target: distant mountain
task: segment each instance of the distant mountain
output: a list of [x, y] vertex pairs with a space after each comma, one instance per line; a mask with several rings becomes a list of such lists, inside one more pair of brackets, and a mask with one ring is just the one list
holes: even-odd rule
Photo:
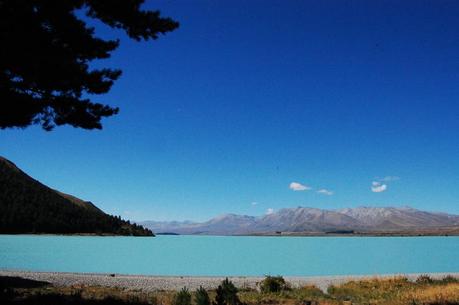
[[299, 208], [288, 208], [282, 209], [277, 212], [261, 217], [253, 228], [257, 232], [265, 232], [271, 230], [278, 231], [299, 232], [303, 231], [314, 232], [320, 232], [345, 229], [348, 230], [354, 228], [356, 224], [353, 218], [343, 214], [333, 211], [311, 208], [297, 207]]
[[255, 222], [256, 218], [252, 216], [239, 215], [233, 214], [223, 214], [225, 215], [218, 216], [208, 221], [201, 223], [186, 221], [181, 222], [173, 221], [168, 222], [148, 221], [141, 222], [140, 224], [148, 228], [155, 228], [155, 232], [160, 233], [194, 234], [224, 235], [233, 234], [244, 234]]
[[426, 234], [444, 233], [451, 232], [455, 234], [459, 234], [459, 216], [442, 213], [426, 212], [407, 207], [398, 208], [394, 207], [377, 208], [373, 207], [364, 207], [335, 210], [327, 210], [312, 208], [298, 207], [296, 208], [285, 208], [271, 214], [258, 217], [230, 214], [226, 214], [201, 223], [193, 222], [160, 222], [148, 221], [140, 223], [156, 232], [162, 232], [182, 234], [236, 235], [292, 233], [296, 234], [357, 233], [367, 234], [375, 233]]
[[380, 230], [389, 229], [395, 230], [417, 228], [436, 228], [448, 226], [455, 226], [459, 225], [459, 215], [451, 215], [444, 213], [429, 212], [417, 210], [409, 207], [396, 208], [392, 207], [385, 208], [371, 207], [360, 207], [353, 209], [343, 209], [338, 211], [341, 213], [350, 216], [358, 221], [365, 227], [369, 227]]
[[125, 235], [154, 236], [151, 231], [140, 226], [107, 214], [98, 208], [92, 203], [52, 189], [32, 178], [19, 169], [15, 164], [0, 156], [0, 233], [44, 233], [67, 234], [79, 233], [84, 234], [106, 234]]

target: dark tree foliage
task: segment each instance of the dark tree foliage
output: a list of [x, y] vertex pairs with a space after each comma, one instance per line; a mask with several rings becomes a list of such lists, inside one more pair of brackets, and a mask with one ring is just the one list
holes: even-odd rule
[[288, 285], [284, 278], [281, 276], [266, 276], [266, 277], [260, 284], [260, 289], [262, 293], [275, 293], [290, 289], [289, 288]]
[[185, 287], [175, 294], [172, 303], [172, 305], [191, 305], [191, 295], [187, 288]]
[[102, 129], [101, 118], [116, 114], [119, 109], [91, 101], [88, 96], [105, 93], [109, 91], [114, 82], [121, 74], [121, 70], [103, 69], [90, 69], [89, 64], [94, 60], [110, 57], [110, 53], [118, 47], [120, 40], [104, 40], [94, 35], [94, 29], [86, 25], [85, 21], [76, 16], [75, 11], [82, 11], [89, 17], [97, 19], [111, 27], [124, 30], [132, 39], [139, 40], [157, 39], [159, 35], [172, 31], [178, 27], [178, 23], [172, 19], [161, 17], [159, 11], [145, 11], [140, 8], [145, 0], [0, 0], [0, 128], [18, 127], [22, 128], [38, 123], [46, 130], [50, 130], [55, 126], [67, 124], [86, 129]]
[[238, 290], [231, 281], [227, 278], [226, 279], [222, 281], [221, 285], [217, 286], [215, 301], [212, 305], [246, 305], [240, 301], [238, 296], [237, 294]]
[[208, 294], [206, 290], [201, 286], [196, 290], [195, 295], [195, 304], [198, 305], [211, 305], [210, 299]]

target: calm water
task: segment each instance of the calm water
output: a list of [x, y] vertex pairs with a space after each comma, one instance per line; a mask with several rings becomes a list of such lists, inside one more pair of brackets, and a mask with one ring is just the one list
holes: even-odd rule
[[229, 237], [207, 236], [161, 236], [154, 238], [128, 237], [23, 236], [0, 235], [0, 269], [12, 269], [50, 271], [113, 273], [162, 275], [263, 275], [268, 274], [279, 275], [327, 275], [444, 272], [459, 272], [459, 237], [336, 237]]

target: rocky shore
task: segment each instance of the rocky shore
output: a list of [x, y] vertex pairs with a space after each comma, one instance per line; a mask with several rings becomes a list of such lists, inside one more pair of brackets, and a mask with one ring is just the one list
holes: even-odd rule
[[[225, 277], [212, 276], [159, 276], [137, 275], [107, 274], [77, 273], [55, 272], [16, 271], [8, 270], [0, 270], [0, 276], [20, 277], [22, 278], [48, 282], [56, 286], [69, 286], [82, 285], [112, 287], [149, 291], [168, 290], [178, 290], [184, 287], [194, 290], [201, 286], [207, 289], [215, 289]], [[294, 287], [298, 287], [306, 285], [314, 285], [325, 291], [329, 285], [335, 284], [340, 284], [351, 280], [355, 280], [371, 278], [384, 278], [398, 276], [405, 276], [411, 280], [415, 280], [420, 274], [390, 274], [388, 275], [366, 275], [344, 276], [309, 276], [301, 277], [289, 276], [283, 277]], [[251, 288], [256, 289], [258, 283], [265, 277], [230, 276], [229, 279], [239, 288]], [[447, 275], [459, 276], [459, 272], [453, 273], [427, 273], [431, 278], [438, 279], [445, 277]]]

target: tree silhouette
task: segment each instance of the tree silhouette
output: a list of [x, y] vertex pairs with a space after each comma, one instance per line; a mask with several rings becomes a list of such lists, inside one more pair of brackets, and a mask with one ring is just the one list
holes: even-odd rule
[[225, 278], [222, 282], [217, 288], [216, 293], [215, 302], [213, 302], [213, 305], [247, 305], [240, 301], [238, 296], [237, 294], [238, 290], [231, 281], [227, 278]]
[[198, 305], [211, 305], [210, 299], [208, 294], [206, 290], [201, 286], [196, 290], [195, 295], [195, 304]]
[[19, 127], [24, 128], [33, 124], [40, 124], [46, 131], [64, 124], [87, 129], [102, 129], [101, 119], [118, 113], [118, 108], [98, 103], [92, 102], [88, 96], [107, 93], [121, 74], [121, 70], [111, 69], [90, 69], [89, 65], [92, 61], [110, 57], [110, 53], [118, 47], [120, 40], [104, 40], [95, 36], [93, 28], [87, 26], [85, 20], [78, 17], [84, 14], [88, 17], [98, 19], [110, 27], [124, 30], [130, 38], [138, 41], [143, 40], [157, 39], [159, 35], [172, 31], [180, 25], [172, 19], [160, 17], [160, 11], [145, 11], [140, 8], [145, 0], [0, 0], [0, 128]]

